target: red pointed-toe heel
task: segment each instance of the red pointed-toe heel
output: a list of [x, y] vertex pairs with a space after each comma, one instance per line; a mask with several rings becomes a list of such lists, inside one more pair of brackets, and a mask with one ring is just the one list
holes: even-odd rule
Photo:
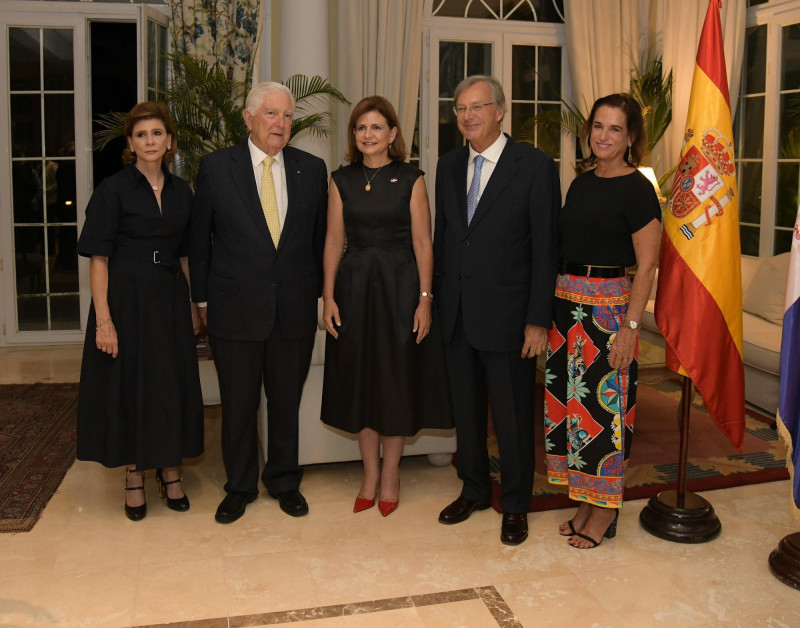
[[372, 508], [375, 504], [376, 499], [367, 499], [357, 495], [354, 505], [353, 512], [356, 513]]
[[396, 510], [399, 505], [399, 499], [394, 501], [388, 501], [378, 500], [378, 506], [379, 510], [384, 517], [386, 517], [390, 514]]

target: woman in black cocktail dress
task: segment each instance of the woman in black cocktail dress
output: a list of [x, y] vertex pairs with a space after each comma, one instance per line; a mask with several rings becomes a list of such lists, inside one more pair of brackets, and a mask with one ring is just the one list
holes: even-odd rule
[[387, 100], [376, 95], [358, 102], [350, 118], [348, 165], [332, 173], [329, 191], [328, 229], [324, 257], [324, 320], [328, 331], [321, 419], [327, 424], [357, 435], [365, 469], [353, 512], [368, 509], [377, 499], [380, 511], [385, 517], [397, 507], [399, 496], [399, 463], [406, 438], [425, 428], [451, 428], [452, 422], [441, 340], [432, 313], [432, 249], [429, 205], [422, 171], [404, 161], [406, 150], [395, 111]]

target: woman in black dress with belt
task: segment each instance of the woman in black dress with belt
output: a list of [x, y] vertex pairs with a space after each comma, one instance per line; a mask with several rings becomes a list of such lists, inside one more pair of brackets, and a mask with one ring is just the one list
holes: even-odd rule
[[429, 203], [422, 171], [403, 161], [407, 151], [393, 106], [381, 96], [364, 98], [353, 110], [348, 127], [349, 150], [346, 159], [352, 163], [332, 173], [329, 194], [327, 235], [324, 253], [324, 321], [328, 332], [321, 416], [324, 423], [357, 435], [365, 470], [353, 512], [371, 508], [377, 499], [383, 517], [394, 511], [399, 503], [399, 464], [406, 439], [423, 428], [452, 428], [441, 341], [432, 314], [432, 250]]
[[124, 169], [103, 181], [94, 192], [86, 211], [86, 219], [78, 244], [78, 254], [91, 258], [90, 275], [92, 298], [82, 361], [78, 424], [78, 459], [99, 462], [108, 467], [126, 466], [125, 513], [134, 522], [145, 517], [144, 471], [154, 467], [161, 497], [166, 497], [169, 509], [187, 511], [190, 503], [183, 491], [178, 468], [183, 458], [199, 456], [203, 450], [203, 410], [194, 335], [197, 331], [197, 316], [190, 301], [185, 237], [189, 221], [192, 196], [188, 184], [165, 169], [176, 151], [174, 124], [165, 104], [145, 101], [136, 105], [127, 115], [124, 128], [128, 146], [123, 153]]

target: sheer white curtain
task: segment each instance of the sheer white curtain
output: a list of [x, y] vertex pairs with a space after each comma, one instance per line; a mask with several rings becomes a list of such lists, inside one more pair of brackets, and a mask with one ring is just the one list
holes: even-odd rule
[[[658, 49], [662, 52], [664, 72], [673, 71], [673, 108], [672, 121], [659, 145], [661, 158], [660, 171], [666, 171], [677, 162], [683, 139], [698, 43], [708, 7], [708, 0], [682, 1], [678, 4], [673, 0], [655, 0], [654, 21]], [[741, 71], [744, 50], [746, 18], [746, 0], [724, 0], [720, 14], [732, 115], [735, 114], [741, 79]], [[675, 9], [680, 5], [680, 10]]]
[[565, 26], [571, 78], [573, 87], [573, 103], [587, 115], [595, 99], [613, 93], [629, 90], [631, 67], [639, 61], [641, 51], [646, 48], [646, 28], [649, 12], [649, 0], [565, 0]]
[[[424, 0], [348, 0], [338, 3], [338, 87], [354, 105], [363, 97], [377, 94], [386, 97], [397, 110], [406, 143], [410, 149], [416, 115], [422, 50], [422, 21]], [[347, 125], [352, 107], [339, 107], [339, 153], [336, 158], [341, 159], [346, 146]]]

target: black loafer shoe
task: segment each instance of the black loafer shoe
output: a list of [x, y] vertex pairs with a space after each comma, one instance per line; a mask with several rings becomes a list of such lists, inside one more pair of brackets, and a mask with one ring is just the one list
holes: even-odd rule
[[475, 510], [484, 510], [490, 507], [489, 501], [481, 501], [477, 502], [467, 499], [460, 495], [458, 498], [441, 511], [439, 518], [439, 522], [445, 524], [455, 524], [465, 521]]
[[518, 545], [527, 539], [528, 535], [528, 530], [527, 513], [504, 513], [502, 518], [501, 537], [501, 541], [507, 545]]
[[220, 523], [226, 524], [234, 522], [238, 519], [245, 513], [246, 505], [256, 500], [257, 494], [239, 493], [228, 493], [218, 507], [215, 516], [215, 520]]
[[282, 511], [291, 516], [298, 517], [308, 514], [309, 508], [304, 496], [296, 489], [276, 493], [268, 492], [271, 497], [278, 500]]

